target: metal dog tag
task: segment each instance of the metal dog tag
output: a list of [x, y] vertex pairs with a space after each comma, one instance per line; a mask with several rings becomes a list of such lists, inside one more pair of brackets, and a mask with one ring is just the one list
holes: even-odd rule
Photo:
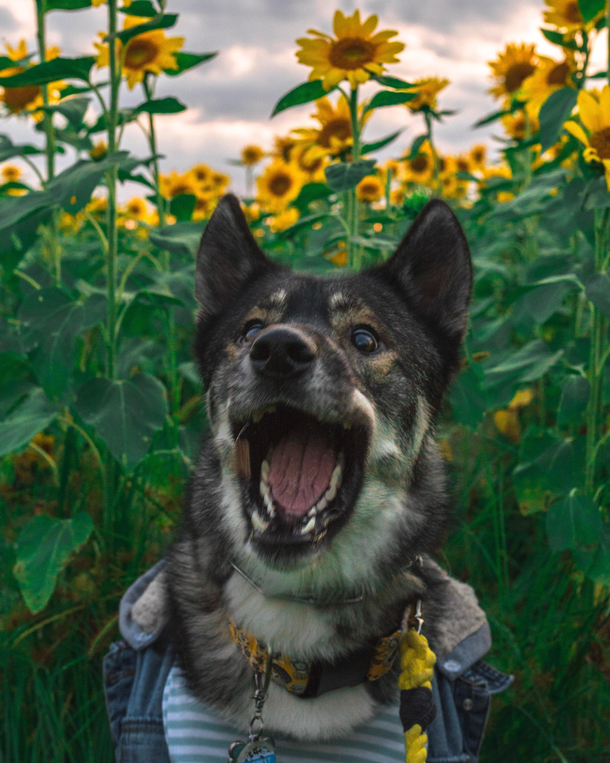
[[272, 738], [263, 738], [256, 741], [245, 743], [237, 742], [232, 745], [229, 752], [229, 763], [276, 763], [276, 758]]

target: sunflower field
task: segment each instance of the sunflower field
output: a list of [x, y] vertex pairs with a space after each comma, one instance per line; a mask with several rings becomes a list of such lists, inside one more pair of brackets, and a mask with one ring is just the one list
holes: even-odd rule
[[[604, 0], [547, 0], [540, 34], [556, 47], [556, 57], [540, 56], [534, 44], [509, 43], [489, 65], [490, 87], [498, 109], [478, 122], [495, 125], [500, 149], [493, 157], [482, 142], [460, 155], [443, 155], [436, 145], [435, 126], [457, 116], [441, 106], [447, 81], [433, 76], [407, 81], [391, 75], [404, 45], [392, 30], [378, 30], [378, 17], [336, 12], [331, 29], [309, 32], [295, 43], [304, 81], [279, 99], [273, 113], [310, 103], [314, 123], [277, 136], [271, 153], [254, 144], [244, 146], [233, 172], [245, 174], [244, 210], [254, 235], [271, 257], [304, 271], [339, 274], [387, 259], [419, 211], [432, 196], [445, 199], [461, 219], [473, 252], [475, 284], [461, 374], [451, 390], [437, 431], [453, 480], [455, 511], [440, 562], [454, 575], [473, 584], [490, 619], [494, 640], [490, 662], [516, 677], [513, 686], [494, 700], [481, 761], [610, 762], [610, 192], [610, 70], [591, 71], [593, 46], [606, 48], [610, 9]], [[197, 162], [187, 173], [161, 173], [155, 115], [179, 113], [188, 107], [174, 97], [154, 97], [158, 78], [184, 76], [218, 54], [185, 51], [183, 37], [169, 36], [179, 17], [158, 0], [35, 0], [37, 25], [30, 40], [12, 40], [0, 57], [0, 116], [22, 120], [24, 143], [0, 134], [0, 664], [0, 763], [111, 763], [113, 753], [102, 693], [101, 658], [118, 633], [116, 609], [126, 586], [161, 557], [175, 535], [185, 483], [206, 424], [201, 385], [193, 363], [194, 256], [207, 220], [232, 179], [218, 168]], [[108, 27], [81, 57], [66, 57], [46, 42], [46, 16], [105, 4]], [[401, 109], [418, 119], [421, 133], [406, 146], [399, 131], [371, 143], [366, 137], [368, 123], [385, 108]], [[124, 130], [133, 123], [146, 135], [148, 154], [140, 158], [121, 148]], [[126, 89], [141, 93], [140, 104], [127, 108], [120, 103]], [[141, 188], [141, 195], [120, 202], [122, 183]], [[380, 163], [375, 153], [392, 145], [395, 157]], [[75, 160], [58, 172], [58, 155]]]

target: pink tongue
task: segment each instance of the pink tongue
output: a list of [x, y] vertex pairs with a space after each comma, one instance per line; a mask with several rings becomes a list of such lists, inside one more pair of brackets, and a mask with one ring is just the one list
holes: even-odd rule
[[294, 519], [304, 516], [308, 511], [327, 490], [336, 462], [335, 452], [321, 429], [314, 427], [297, 426], [274, 447], [270, 460], [269, 482], [274, 498], [285, 514]]

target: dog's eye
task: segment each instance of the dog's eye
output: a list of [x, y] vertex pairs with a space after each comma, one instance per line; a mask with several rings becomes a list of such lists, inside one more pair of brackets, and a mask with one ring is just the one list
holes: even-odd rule
[[258, 321], [254, 322], [247, 324], [240, 338], [241, 341], [245, 343], [251, 342], [256, 336], [263, 328], [263, 324]]
[[352, 333], [352, 337], [351, 337], [353, 345], [362, 353], [371, 353], [378, 349], [378, 340], [372, 332], [363, 328], [357, 328]]

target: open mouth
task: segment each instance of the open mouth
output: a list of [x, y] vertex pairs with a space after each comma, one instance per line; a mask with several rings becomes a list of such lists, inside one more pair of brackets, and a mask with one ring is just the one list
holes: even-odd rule
[[282, 404], [254, 412], [249, 422], [233, 422], [233, 432], [236, 442], [237, 468], [245, 495], [244, 506], [252, 528], [252, 539], [263, 546], [289, 545], [315, 543], [335, 535], [350, 516], [361, 486], [368, 441], [368, 429], [360, 423], [349, 421], [329, 423], [297, 409]]

